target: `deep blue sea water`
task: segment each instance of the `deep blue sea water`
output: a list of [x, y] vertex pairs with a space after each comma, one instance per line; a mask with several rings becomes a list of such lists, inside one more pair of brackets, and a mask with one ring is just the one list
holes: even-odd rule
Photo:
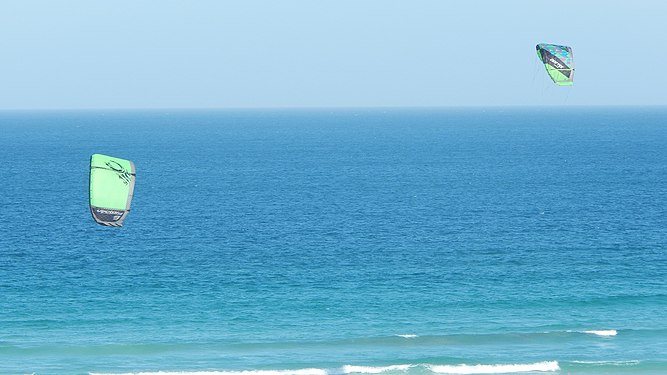
[[[330, 375], [353, 374], [418, 375], [495, 373], [548, 374], [667, 374], [667, 108], [568, 108], [479, 108], [431, 110], [327, 110], [0, 112], [0, 374], [122, 374], [147, 372], [242, 375]], [[132, 159], [138, 169], [132, 211], [122, 229], [96, 226], [88, 209], [88, 162], [94, 152]]]

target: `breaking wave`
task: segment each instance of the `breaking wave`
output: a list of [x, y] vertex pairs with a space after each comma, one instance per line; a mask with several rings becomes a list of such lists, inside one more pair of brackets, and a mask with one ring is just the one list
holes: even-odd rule
[[183, 371], [177, 372], [163, 371], [108, 374], [98, 373], [90, 373], [90, 375], [339, 375], [358, 374], [407, 373], [411, 368], [420, 367], [436, 375], [449, 374], [496, 374], [530, 372], [551, 372], [560, 370], [558, 362], [553, 361], [525, 364], [482, 364], [470, 365], [466, 364], [450, 365], [418, 365], [406, 364], [383, 366], [369, 366], [347, 365], [337, 368], [330, 369], [310, 368], [290, 370], [254, 370], [232, 371]]
[[429, 366], [434, 373], [443, 374], [499, 374], [508, 373], [531, 372], [551, 372], [561, 370], [557, 361], [549, 361], [547, 362], [543, 362], [528, 364], [507, 364], [481, 365], [465, 365]]
[[583, 331], [583, 333], [592, 334], [600, 336], [615, 336], [617, 335], [617, 331], [615, 330], [589, 330], [587, 331]]

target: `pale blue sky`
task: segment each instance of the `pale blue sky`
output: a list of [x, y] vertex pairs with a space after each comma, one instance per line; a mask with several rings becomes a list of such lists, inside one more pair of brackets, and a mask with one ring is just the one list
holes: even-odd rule
[[[510, 105], [667, 105], [667, 21], [667, 1], [538, 1], [466, 1], [292, 0], [187, 1], [87, 0], [40, 1], [28, 0], [0, 0], [0, 109], [310, 107]], [[568, 88], [554, 86], [538, 62], [534, 47], [539, 41], [573, 46], [576, 66], [575, 86]]]

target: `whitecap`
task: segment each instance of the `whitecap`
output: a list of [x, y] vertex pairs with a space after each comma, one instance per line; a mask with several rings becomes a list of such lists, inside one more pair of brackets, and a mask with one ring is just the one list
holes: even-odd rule
[[573, 361], [573, 363], [593, 365], [606, 366], [634, 366], [639, 364], [641, 362], [638, 360], [626, 360], [624, 361], [620, 360], [618, 361]]
[[592, 334], [600, 336], [615, 336], [617, 335], [617, 331], [615, 330], [589, 330], [587, 331], [583, 331], [583, 333]]
[[345, 365], [342, 369], [344, 374], [358, 373], [367, 374], [377, 374], [389, 371], [404, 371], [409, 369], [413, 365], [401, 365], [379, 366], [363, 366]]
[[464, 364], [458, 365], [433, 365], [427, 366], [434, 372], [440, 374], [500, 374], [507, 373], [530, 372], [550, 372], [559, 371], [560, 369], [557, 361], [545, 361], [547, 362], [542, 362], [527, 364], [516, 364], [468, 365]]

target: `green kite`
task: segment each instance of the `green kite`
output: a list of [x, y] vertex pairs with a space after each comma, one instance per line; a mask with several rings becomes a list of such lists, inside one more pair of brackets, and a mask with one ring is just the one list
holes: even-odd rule
[[136, 172], [134, 164], [132, 161], [99, 154], [92, 154], [90, 162], [89, 197], [90, 208], [93, 218], [100, 225], [121, 227], [130, 210], [130, 206], [134, 189]]
[[537, 54], [544, 65], [547, 72], [555, 84], [562, 86], [573, 85], [574, 67], [572, 48], [568, 46], [541, 43], [536, 46]]

